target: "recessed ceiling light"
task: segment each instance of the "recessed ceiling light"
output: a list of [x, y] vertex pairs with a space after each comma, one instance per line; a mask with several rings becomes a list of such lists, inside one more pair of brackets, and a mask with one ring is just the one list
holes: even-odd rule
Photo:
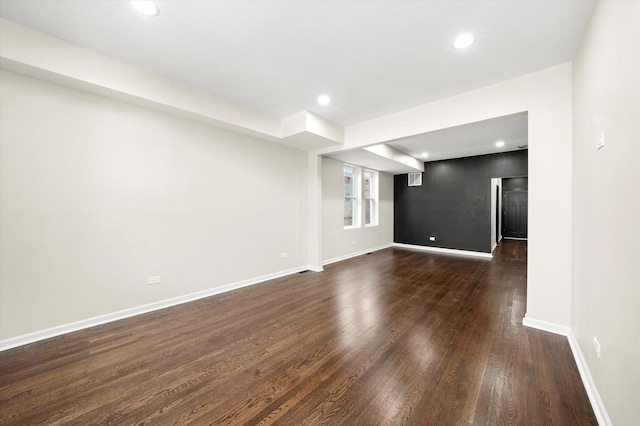
[[495, 143], [496, 147], [502, 147], [506, 144], [502, 141], [499, 141]]
[[153, 17], [159, 15], [159, 9], [155, 2], [150, 0], [132, 0], [131, 3], [135, 9], [144, 14]]
[[424, 152], [421, 154], [422, 158], [426, 158], [428, 157], [428, 153], [426, 152]]
[[331, 100], [329, 96], [327, 95], [322, 95], [318, 97], [317, 102], [321, 105], [325, 106], [329, 104]]
[[455, 39], [454, 46], [457, 49], [463, 49], [471, 45], [474, 41], [474, 36], [468, 33], [465, 33], [460, 35]]

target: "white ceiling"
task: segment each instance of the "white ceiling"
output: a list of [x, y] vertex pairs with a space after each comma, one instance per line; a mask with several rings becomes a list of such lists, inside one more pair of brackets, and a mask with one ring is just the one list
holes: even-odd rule
[[[429, 155], [424, 161], [433, 161], [517, 150], [522, 149], [528, 145], [528, 113], [522, 113], [445, 129], [395, 141], [391, 141], [387, 144], [416, 158], [422, 158], [421, 154], [425, 152]], [[504, 146], [498, 148], [495, 144], [499, 141], [504, 142]]]
[[[426, 162], [519, 150], [528, 148], [528, 115], [526, 112], [426, 133], [408, 138], [387, 142], [386, 144], [419, 160]], [[403, 174], [417, 171], [412, 167], [369, 152], [365, 148], [348, 151], [342, 151], [326, 155], [331, 158], [348, 163], [386, 172], [392, 174]], [[495, 144], [499, 141], [504, 142], [504, 146], [498, 148]], [[424, 152], [428, 154], [427, 158], [421, 157]]]
[[[571, 60], [593, 6], [592, 0], [447, 1], [157, 1], [161, 11], [159, 17], [151, 18], [136, 13], [128, 1], [44, 0], [19, 1], [1, 0], [0, 16], [45, 33], [237, 103], [279, 119], [306, 109], [344, 126], [368, 120], [545, 68]], [[477, 40], [469, 49], [459, 51], [452, 48], [453, 38], [461, 32], [472, 32]], [[316, 97], [322, 93], [330, 94], [332, 101], [328, 107], [317, 106]]]
[[[276, 119], [282, 119], [307, 110], [343, 126], [348, 126], [553, 66], [572, 59], [593, 6], [593, 0], [415, 1], [156, 1], [161, 11], [159, 17], [151, 18], [137, 13], [127, 0], [0, 0], [1, 17], [233, 102]], [[429, 152], [429, 161], [514, 150], [527, 143], [527, 114], [523, 113], [393, 141], [387, 144], [422, 161], [421, 152]], [[333, 153], [333, 158], [395, 174], [412, 171], [412, 167], [364, 150]], [[463, 32], [475, 34], [476, 42], [467, 50], [455, 50], [452, 46], [455, 36]], [[318, 105], [315, 98], [322, 93], [332, 96], [331, 104], [324, 107]], [[496, 140], [503, 140], [507, 146], [499, 150], [495, 147]]]

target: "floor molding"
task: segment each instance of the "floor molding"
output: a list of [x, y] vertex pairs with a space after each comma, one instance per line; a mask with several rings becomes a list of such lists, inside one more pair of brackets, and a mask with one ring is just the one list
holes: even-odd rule
[[571, 331], [567, 337], [575, 360], [584, 386], [598, 422], [602, 426], [611, 426], [612, 424], [603, 402], [600, 396], [596, 386], [578, 342], [574, 334]]
[[393, 243], [393, 247], [412, 249], [433, 252], [458, 255], [472, 256], [484, 258], [488, 258], [489, 259], [493, 257], [491, 253], [487, 253], [474, 251], [451, 249], [435, 247], [416, 245], [400, 243]]
[[316, 272], [323, 272], [324, 270], [325, 269], [321, 266], [323, 265], [317, 266], [311, 265], [307, 265], [306, 268], [306, 270]]
[[534, 319], [526, 316], [523, 319], [523, 325], [533, 328], [567, 337], [569, 344], [581, 378], [593, 410], [600, 426], [611, 426], [612, 424], [589, 369], [578, 342], [570, 327], [563, 326], [545, 321]]
[[172, 298], [86, 319], [6, 339], [0, 340], [0, 351], [6, 350], [80, 330], [142, 314], [189, 302], [203, 298], [271, 280], [277, 278], [309, 270], [319, 272], [324, 269], [308, 265], [266, 275], [206, 290]]
[[545, 321], [532, 318], [525, 315], [523, 319], [523, 325], [532, 328], [561, 335], [568, 337], [570, 333], [570, 329], [569, 327]]
[[364, 250], [360, 250], [360, 251], [337, 257], [323, 261], [321, 265], [326, 265], [334, 263], [363, 255], [394, 246], [392, 242], [388, 244], [384, 245]]

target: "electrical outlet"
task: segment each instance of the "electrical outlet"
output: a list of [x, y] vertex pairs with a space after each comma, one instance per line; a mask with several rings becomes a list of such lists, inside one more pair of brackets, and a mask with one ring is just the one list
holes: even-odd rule
[[148, 284], [151, 285], [159, 284], [161, 281], [161, 277], [159, 276], [148, 277]]
[[288, 253], [287, 252], [283, 252], [281, 255], [281, 259], [282, 257], [283, 259], [288, 257]]
[[593, 339], [593, 342], [594, 348], [596, 355], [597, 356], [595, 357], [600, 358], [600, 352], [601, 348], [599, 343], [596, 338], [595, 336]]
[[434, 236], [430, 236], [429, 239], [431, 241], [436, 241], [436, 237]]

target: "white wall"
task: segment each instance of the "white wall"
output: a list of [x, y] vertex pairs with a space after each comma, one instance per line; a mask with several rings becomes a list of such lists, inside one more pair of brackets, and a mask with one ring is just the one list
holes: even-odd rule
[[379, 226], [344, 229], [343, 222], [343, 200], [344, 180], [343, 169], [344, 163], [328, 158], [322, 158], [322, 257], [324, 262], [330, 261], [357, 253], [384, 246], [390, 246], [393, 242], [393, 193], [394, 181], [393, 176], [379, 171]]
[[[0, 150], [0, 276], [0, 340], [112, 312], [306, 265], [305, 215], [307, 171], [307, 153], [128, 104], [60, 86], [2, 70], [0, 85]], [[147, 286], [147, 277], [161, 275], [160, 285]]]
[[[614, 425], [638, 424], [640, 413], [640, 169], [638, 162], [640, 153], [640, 1], [601, 1], [596, 4], [573, 65], [573, 213], [572, 258], [573, 274], [572, 297], [572, 328], [611, 420]], [[592, 343], [593, 336], [597, 338], [601, 346], [601, 358], [596, 358]], [[601, 133], [605, 133], [605, 146], [598, 151], [596, 144]]]

